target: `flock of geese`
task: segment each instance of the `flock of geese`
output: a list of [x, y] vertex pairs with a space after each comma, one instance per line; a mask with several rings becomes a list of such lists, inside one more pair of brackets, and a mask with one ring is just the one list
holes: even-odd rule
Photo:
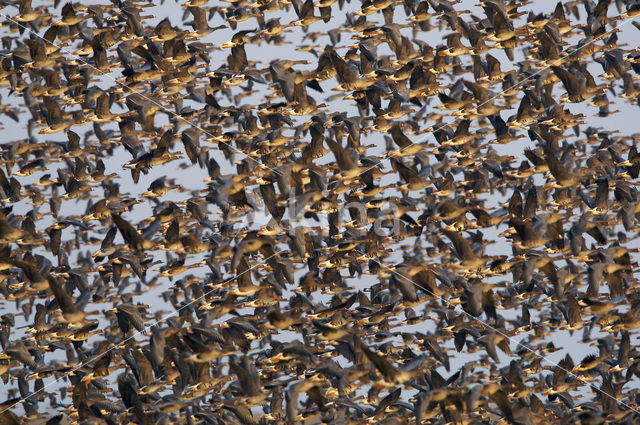
[[[640, 194], [636, 187], [640, 171], [639, 134], [623, 135], [616, 129], [616, 105], [638, 111], [640, 97], [638, 31], [627, 44], [618, 39], [624, 25], [639, 27], [640, 4], [636, 0], [562, 1], [485, 0], [475, 5], [446, 0], [366, 0], [354, 5], [341, 0], [227, 0], [223, 3], [191, 0], [182, 5], [129, 0], [97, 4], [1, 1], [2, 41], [0, 77], [5, 138], [0, 156], [0, 424], [522, 424], [640, 424], [640, 295], [637, 271]], [[589, 124], [611, 116], [609, 129]], [[171, 9], [185, 15], [165, 17]]]

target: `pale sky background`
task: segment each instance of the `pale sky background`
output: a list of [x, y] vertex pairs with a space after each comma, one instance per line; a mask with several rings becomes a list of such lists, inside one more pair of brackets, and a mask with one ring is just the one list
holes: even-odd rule
[[[249, 60], [259, 61], [255, 68], [267, 69], [273, 59], [298, 59], [309, 60], [312, 64], [295, 66], [296, 70], [315, 69], [317, 58], [309, 53], [293, 50], [297, 46], [310, 44], [313, 33], [324, 33], [345, 22], [345, 12], [357, 10], [353, 4], [347, 4], [341, 12], [337, 3], [332, 6], [333, 19], [327, 24], [320, 21], [310, 26], [306, 35], [300, 27], [294, 27], [285, 37], [285, 44], [281, 46], [246, 44], [246, 50]], [[138, 184], [133, 184], [129, 171], [122, 169], [122, 165], [132, 157], [121, 147], [114, 157], [105, 161], [107, 169], [105, 174], [119, 173], [120, 192], [137, 196], [146, 190], [149, 184], [158, 177], [165, 175], [176, 178], [177, 182], [191, 190], [206, 190], [206, 183], [201, 181], [207, 176], [206, 170], [191, 165], [186, 169], [178, 169], [187, 159], [152, 169], [148, 175], [141, 175]], [[565, 105], [571, 112], [585, 114], [586, 125], [581, 126], [582, 131], [590, 126], [610, 131], [619, 131], [621, 135], [630, 135], [640, 132], [638, 106], [631, 105], [627, 100], [616, 97], [609, 92], [609, 99], [616, 102], [609, 107], [619, 112], [607, 118], [597, 117], [598, 108], [587, 106], [587, 102]], [[549, 339], [563, 349], [548, 356], [549, 361], [557, 362], [569, 352], [577, 364], [585, 355], [598, 352], [596, 348], [581, 342], [582, 331], [572, 332], [558, 331]], [[5, 116], [0, 117], [3, 124], [0, 135], [3, 144], [27, 138], [25, 101], [15, 93], [10, 95], [8, 87], [2, 87], [0, 92], [4, 104], [19, 105], [23, 111], [21, 123], [16, 124]], [[167, 278], [160, 278], [155, 287], [146, 289], [143, 295], [134, 297], [134, 301], [152, 305], [154, 311], [173, 312], [173, 307], [162, 300], [160, 294], [171, 289], [173, 285]], [[345, 111], [351, 116], [358, 116], [357, 110], [351, 101], [328, 99], [335, 93], [330, 90], [336, 83], [333, 79], [321, 83], [325, 93], [318, 93], [308, 88], [307, 92], [319, 103], [325, 102], [330, 105], [329, 111]], [[184, 27], [182, 10], [176, 1], [168, 0], [161, 6], [146, 8], [143, 14], [153, 14], [156, 18], [146, 21], [147, 25], [156, 23], [168, 15], [173, 25]], [[253, 18], [238, 24], [237, 30], [226, 29], [214, 32], [199, 41], [213, 43], [216, 47], [229, 40], [235, 31], [259, 28]], [[640, 45], [640, 31], [629, 23], [622, 21], [618, 23], [620, 30], [618, 34], [620, 44], [626, 43], [625, 49], [632, 49]], [[506, 145], [492, 145], [498, 153], [516, 156], [518, 160], [513, 165], [518, 166], [524, 148], [535, 146], [527, 137]], [[462, 364], [477, 357], [473, 354], [456, 353], [452, 342], [447, 345], [451, 362], [451, 372], [439, 370], [444, 377], [457, 371]], [[434, 48], [442, 42], [442, 35], [450, 32], [445, 26], [442, 32], [437, 30], [437, 18], [432, 18], [432, 22], [436, 27], [432, 31], [415, 34], [415, 38], [426, 41]], [[75, 200], [63, 201], [60, 217], [81, 217], [85, 212], [86, 204]], [[152, 215], [150, 203], [146, 202], [135, 206], [133, 212], [125, 215], [130, 221], [137, 222]], [[242, 104], [262, 103], [264, 95], [269, 93], [268, 85], [253, 84], [256, 95], [243, 99]], [[524, 7], [528, 11], [551, 13], [556, 2], [538, 0]], [[402, 327], [403, 332], [435, 332], [435, 321], [427, 320], [417, 325]], [[227, 50], [216, 50], [211, 55], [210, 72], [226, 63]], [[382, 133], [372, 132], [362, 137], [361, 145], [375, 144], [384, 149], [384, 141]], [[464, 0], [456, 6], [456, 10], [466, 9], [478, 16], [485, 18], [483, 10], [476, 5], [477, 1]], [[511, 254], [511, 246], [502, 242], [487, 246], [487, 255]], [[94, 84], [106, 88], [111, 87], [122, 76], [117, 73], [95, 78]], [[346, 280], [351, 285], [362, 290], [378, 280], [373, 277], [363, 274], [362, 278]], [[345, 48], [358, 42], [350, 38], [351, 33], [344, 32], [336, 48], [340, 54], [345, 54]], [[211, 150], [221, 166], [223, 175], [234, 173], [234, 167], [218, 152]], [[267, 18], [281, 17], [281, 23], [295, 21], [296, 17], [292, 7], [288, 12], [268, 13]], [[66, 141], [65, 132], [51, 135], [34, 135], [38, 141]], [[14, 205], [14, 213], [22, 215], [32, 208], [28, 198]], [[589, 62], [588, 69], [598, 82], [604, 82], [598, 76], [604, 72], [599, 63]], [[503, 72], [514, 68], [506, 59], [500, 50], [495, 49], [489, 52], [501, 60]], [[16, 312], [16, 303], [0, 300], [0, 314]], [[172, 192], [162, 200], [182, 201], [191, 197], [190, 193]], [[38, 172], [31, 176], [18, 178], [23, 187], [38, 180], [44, 173]], [[401, 24], [407, 22], [402, 6], [395, 6], [395, 22]], [[327, 35], [320, 35], [314, 42], [319, 54], [329, 41]], [[263, 225], [267, 217], [258, 211], [254, 216], [253, 229]], [[294, 338], [300, 339], [301, 335], [290, 332], [283, 332], [275, 338], [284, 341]], [[520, 310], [519, 305], [517, 309], [498, 312], [507, 319], [519, 316]], [[111, 308], [110, 304], [90, 304], [85, 311], [105, 310]], [[33, 314], [28, 319], [16, 317], [16, 328], [33, 323]], [[485, 195], [490, 198], [488, 205], [506, 201], [497, 193]], [[17, 15], [17, 7], [7, 6], [0, 12], [10, 17]], [[435, 96], [426, 108], [426, 114], [438, 111], [433, 107], [440, 103]], [[380, 184], [390, 184], [397, 181], [397, 174], [385, 176]], [[71, 128], [82, 136], [91, 129], [90, 125]], [[483, 231], [487, 240], [498, 240], [497, 231]], [[368, 16], [368, 21], [384, 23], [381, 13]], [[575, 37], [564, 40], [573, 46], [583, 37], [580, 31]], [[314, 302], [329, 302], [329, 296], [314, 294]], [[511, 358], [498, 350], [503, 367], [508, 365]], [[44, 230], [52, 223], [41, 219], [37, 224], [38, 230]], [[390, 53], [385, 43], [378, 46], [379, 56]], [[188, 264], [200, 261], [204, 255], [192, 255], [187, 259]], [[208, 22], [214, 27], [222, 23], [222, 18], [218, 15]], [[516, 114], [517, 103], [512, 110], [502, 112], [503, 119]], [[65, 354], [59, 351], [45, 356], [48, 361]], [[415, 239], [405, 239], [399, 246], [411, 246], [415, 244]], [[562, 85], [557, 84], [553, 95], [560, 96], [564, 91]], [[217, 99], [222, 106], [232, 103], [218, 94]], [[63, 230], [64, 239], [73, 238], [72, 229]], [[208, 269], [202, 268], [190, 272], [202, 277]], [[11, 339], [15, 340], [24, 330], [13, 329]], [[154, 254], [158, 260], [165, 261], [165, 254], [157, 250]], [[202, 108], [201, 104], [185, 100], [184, 105]], [[581, 23], [587, 18], [584, 7], [580, 5]], [[88, 246], [81, 251], [95, 252], [100, 246]], [[173, 146], [173, 151], [182, 151], [183, 145], [179, 141]], [[94, 190], [97, 200], [102, 198], [102, 189], [98, 188]], [[511, 274], [491, 281], [511, 281]], [[218, 208], [210, 204], [209, 210], [212, 219]], [[166, 116], [158, 113], [155, 123], [162, 123]], [[375, 148], [368, 151], [369, 155], [380, 154], [381, 148]], [[309, 116], [294, 118], [298, 124], [308, 120]], [[426, 134], [426, 142], [435, 143], [432, 134]], [[614, 4], [609, 9], [609, 17], [617, 13]], [[456, 125], [452, 117], [448, 116], [443, 121]], [[397, 255], [387, 259], [402, 262], [401, 256]], [[403, 28], [402, 34], [411, 35], [411, 28]], [[211, 2], [212, 6], [225, 6], [229, 3]], [[526, 337], [522, 334], [515, 337], [514, 341], [522, 341]], [[518, 351], [517, 343], [511, 342], [512, 352]], [[520, 25], [527, 19], [525, 14], [515, 25]], [[40, 411], [44, 410], [48, 404], [47, 400], [40, 405]], [[4, 390], [17, 387], [14, 380]], [[422, 127], [435, 124], [432, 120], [427, 120]], [[516, 63], [521, 56], [521, 50], [516, 50]], [[307, 272], [301, 268], [297, 274], [298, 278]], [[125, 112], [114, 105], [112, 112]], [[324, 161], [334, 160], [332, 154], [328, 154]], [[55, 167], [46, 172], [56, 176]], [[203, 146], [208, 144], [202, 135], [200, 140]], [[41, 207], [41, 212], [49, 211], [46, 204]], [[466, 73], [462, 78], [471, 79], [473, 75]], [[418, 136], [409, 136], [414, 141], [421, 141]], [[632, 345], [637, 343], [637, 337], [632, 335]], [[114, 50], [109, 52], [109, 57], [116, 58]], [[412, 197], [417, 198], [421, 193], [411, 192]], [[103, 338], [99, 335], [89, 341], [97, 341]], [[78, 46], [66, 47], [70, 53]], [[120, 372], [111, 375], [109, 379], [115, 379]], [[499, 90], [500, 84], [491, 87], [495, 91]], [[394, 190], [388, 190], [387, 195], [394, 195]], [[389, 162], [385, 161], [386, 170], [390, 169]], [[122, 242], [119, 233], [115, 242]], [[411, 214], [416, 218], [422, 211]], [[405, 105], [417, 110], [416, 105]], [[56, 9], [57, 15], [64, 3]], [[103, 127], [118, 129], [115, 125]], [[570, 137], [569, 142], [576, 141], [575, 137]], [[566, 131], [567, 135], [573, 136], [572, 131]], [[503, 231], [506, 227], [502, 225], [498, 231]], [[48, 377], [45, 384], [54, 380]], [[256, 185], [248, 190], [258, 190]], [[102, 237], [92, 231], [92, 236]], [[150, 270], [148, 280], [154, 275]], [[639, 246], [635, 240], [631, 246]], [[6, 395], [0, 392], [0, 400]], [[447, 82], [446, 76], [439, 81]], [[96, 229], [103, 230], [101, 226], [96, 225]], [[464, 20], [469, 20], [468, 15], [464, 15]], [[236, 159], [242, 159], [241, 155], [236, 155]], [[185, 278], [189, 273], [177, 277]], [[184, 21], [192, 20], [189, 15]], [[124, 291], [134, 290], [131, 286]], [[6, 26], [0, 32], [7, 32]], [[238, 223], [238, 229], [245, 223]], [[415, 309], [421, 313], [421, 306]], [[96, 136], [88, 136], [94, 141]], [[110, 3], [95, 1], [91, 3]], [[147, 338], [140, 335], [139, 340]], [[38, 253], [45, 254], [40, 248]], [[593, 340], [598, 337], [594, 332]], [[40, 31], [41, 36], [46, 28]]]

